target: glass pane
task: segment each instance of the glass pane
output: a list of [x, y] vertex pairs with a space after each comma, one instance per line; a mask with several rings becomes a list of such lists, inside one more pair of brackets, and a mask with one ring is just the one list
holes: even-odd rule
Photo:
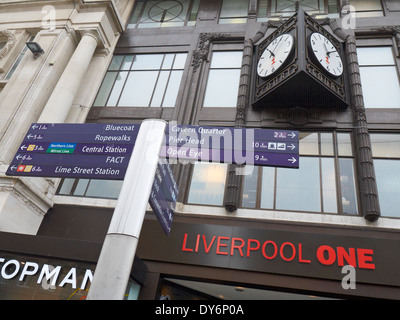
[[128, 25], [128, 28], [132, 28], [137, 22], [141, 12], [144, 2], [142, 1], [137, 0], [136, 2], [136, 6], [130, 21]]
[[80, 179], [79, 178], [78, 183], [74, 191], [74, 196], [84, 196], [85, 194], [86, 189], [90, 180], [88, 179]]
[[338, 151], [338, 155], [341, 156], [352, 156], [353, 153], [352, 150], [351, 138], [349, 133], [338, 133], [337, 135]]
[[162, 68], [160, 69], [171, 69], [175, 54], [166, 54], [164, 58], [163, 65], [162, 63]]
[[116, 72], [107, 72], [107, 73], [103, 81], [102, 85], [94, 102], [94, 106], [104, 106], [106, 102], [113, 85], [118, 73]]
[[337, 201], [336, 178], [335, 167], [333, 158], [321, 158], [322, 174], [323, 201], [323, 211], [329, 213], [337, 213]]
[[190, 2], [189, 0], [174, 1], [172, 0], [165, 0], [161, 1], [148, 1], [141, 17], [139, 27], [152, 27], [152, 25], [156, 25], [158, 27], [179, 26], [183, 26], [185, 22], [188, 9]]
[[226, 52], [213, 52], [211, 66], [211, 68], [241, 68], [242, 56], [243, 53], [240, 51], [234, 51], [228, 52], [224, 51]]
[[174, 62], [173, 69], [184, 69], [185, 64], [187, 55], [186, 53], [181, 53], [183, 54], [176, 54], [175, 60]]
[[170, 73], [169, 71], [161, 71], [158, 79], [156, 89], [154, 93], [152, 101], [150, 106], [153, 107], [160, 107], [164, 96], [165, 90], [168, 80]]
[[179, 90], [181, 80], [183, 72], [184, 71], [172, 71], [170, 77], [168, 84], [168, 86], [163, 103], [163, 107], [174, 107]]
[[349, 4], [355, 7], [356, 11], [377, 11], [382, 10], [381, 1], [379, 0], [349, 0]]
[[[274, 5], [272, 7], [272, 14], [275, 15], [275, 14], [288, 13], [295, 12], [296, 5], [295, 2], [297, 1], [289, 0], [273, 0]], [[315, 11], [319, 12], [320, 10], [324, 10], [322, 6], [322, 8], [320, 8], [320, 2], [321, 2], [323, 6], [323, 1], [317, 0], [301, 0], [303, 1], [299, 1], [300, 7], [301, 8], [306, 11]]]
[[[244, 175], [243, 187], [242, 198], [242, 207], [249, 208], [256, 208], [257, 194], [258, 171], [258, 167], [252, 167], [253, 170], [252, 170], [251, 174]], [[250, 166], [247, 166], [246, 169], [250, 169]]]
[[365, 105], [366, 108], [400, 108], [400, 87], [396, 67], [388, 66], [384, 67], [360, 67], [360, 73]]
[[400, 158], [400, 135], [396, 134], [370, 134], [372, 150], [373, 157], [394, 158]]
[[112, 91], [106, 105], [109, 106], [116, 106], [121, 93], [121, 91], [125, 83], [126, 78], [128, 74], [128, 72], [120, 72], [117, 77]]
[[355, 215], [358, 214], [356, 193], [353, 163], [353, 159], [339, 158], [340, 176], [341, 195], [342, 195], [341, 201], [342, 203], [342, 209], [344, 214], [351, 214]]
[[300, 132], [299, 139], [299, 153], [302, 155], [317, 155], [319, 154], [318, 145], [318, 133], [314, 133]]
[[151, 54], [149, 55], [136, 55], [132, 66], [132, 70], [159, 70], [161, 66], [161, 64], [163, 60], [163, 54]]
[[204, 102], [204, 107], [236, 107], [240, 76], [240, 69], [236, 70], [210, 70]]
[[115, 55], [112, 60], [108, 69], [109, 70], [119, 70], [122, 62], [125, 56], [121, 55]]
[[226, 164], [203, 163], [199, 162], [194, 164], [192, 179], [189, 192], [188, 203], [215, 205], [222, 205], [223, 201], [227, 168]]
[[73, 185], [75, 181], [75, 179], [67, 178], [63, 180], [62, 183], [61, 187], [58, 193], [58, 194], [63, 195], [70, 195], [72, 190]]
[[400, 217], [400, 162], [393, 160], [374, 160], [378, 193], [381, 212], [382, 216], [395, 217]]
[[86, 193], [87, 198], [88, 197], [99, 197], [104, 198], [117, 199], [119, 195], [122, 185], [123, 181], [101, 180], [90, 180], [90, 183]]
[[373, 65], [394, 65], [394, 58], [393, 54], [392, 47], [358, 47], [357, 50], [358, 61], [360, 66]]
[[198, 13], [199, 5], [200, 0], [194, 0], [192, 7], [192, 10], [190, 14], [188, 23], [186, 24], [189, 26], [194, 26], [196, 22]]
[[333, 138], [332, 133], [322, 133], [320, 134], [321, 144], [321, 155], [334, 155], [333, 144]]
[[247, 16], [248, 12], [248, 0], [247, 1], [243, 0], [223, 0], [220, 17], [222, 18], [243, 17]]
[[275, 178], [275, 168], [269, 167], [263, 167], [262, 170], [262, 177], [261, 198], [261, 202], [260, 207], [266, 209], [273, 209], [274, 207], [274, 200]]
[[158, 71], [139, 71], [137, 72], [130, 72], [129, 76], [120, 99], [118, 106], [127, 107], [147, 107], [149, 104], [155, 84], [157, 79]]
[[268, 5], [268, 0], [259, 0], [258, 3], [257, 21], [266, 21]]
[[277, 168], [276, 209], [287, 210], [294, 210], [316, 212], [321, 212], [321, 206], [320, 181], [319, 158], [300, 157], [300, 161], [301, 165], [299, 169], [293, 169]]
[[126, 56], [123, 63], [121, 67], [122, 70], [129, 70], [134, 59], [134, 56], [132, 55], [128, 55], [130, 56]]

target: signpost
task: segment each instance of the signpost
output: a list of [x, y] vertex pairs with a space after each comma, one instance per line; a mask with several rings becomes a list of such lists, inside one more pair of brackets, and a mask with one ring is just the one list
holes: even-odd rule
[[178, 125], [166, 126], [165, 122], [160, 120], [146, 120], [141, 125], [131, 124], [32, 124], [7, 170], [6, 175], [17, 176], [100, 179], [111, 179], [124, 180], [122, 188], [98, 263], [88, 299], [123, 299], [141, 228], [148, 202], [156, 215], [164, 231], [168, 235], [170, 231], [178, 193], [178, 188], [167, 160], [196, 161], [218, 162], [294, 168], [299, 168], [299, 132], [274, 129], [257, 129]]

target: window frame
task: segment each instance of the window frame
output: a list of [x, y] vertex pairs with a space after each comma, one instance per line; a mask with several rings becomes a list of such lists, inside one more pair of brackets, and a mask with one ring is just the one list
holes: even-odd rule
[[[266, 21], [269, 19], [275, 19], [281, 17], [288, 17], [294, 14], [296, 10], [284, 12], [277, 14], [273, 14], [273, 8], [275, 4], [276, 6], [276, 1], [280, 1], [278, 0], [257, 0], [257, 21], [260, 22]], [[334, 17], [339, 17], [340, 14], [339, 9], [340, 0], [336, 0], [336, 11], [334, 12], [329, 12], [329, 0], [315, 0], [318, 1], [323, 1], [324, 8], [324, 12], [319, 12], [318, 15], [328, 15]], [[260, 2], [262, 1], [266, 1], [266, 12], [261, 17], [260, 6]], [[293, 3], [294, 7], [295, 3]]]
[[[400, 58], [399, 50], [397, 47], [396, 40], [392, 37], [387, 37], [382, 38], [370, 38], [358, 37], [356, 41], [356, 48], [362, 48], [371, 47], [369, 48], [378, 47], [391, 47], [393, 56], [393, 65], [369, 65], [367, 66], [359, 65], [359, 68], [378, 67], [387, 67], [391, 66], [395, 69], [397, 77], [399, 88], [400, 90], [400, 65], [399, 56]], [[379, 108], [369, 107], [365, 105], [366, 110], [373, 110], [377, 111], [382, 110], [400, 110], [400, 106], [397, 108]]]
[[[299, 161], [301, 166], [302, 157], [307, 157], [317, 158], [319, 163], [319, 185], [320, 207], [321, 211], [304, 211], [300, 210], [278, 209], [276, 205], [277, 197], [277, 190], [278, 168], [274, 167], [273, 208], [261, 208], [262, 186], [263, 167], [259, 166], [254, 166], [255, 170], [258, 170], [257, 177], [256, 206], [252, 208], [250, 207], [243, 207], [244, 178], [242, 181], [240, 188], [240, 195], [239, 208], [250, 210], [259, 210], [283, 212], [296, 212], [314, 214], [341, 215], [344, 216], [360, 216], [360, 203], [357, 179], [357, 170], [355, 162], [355, 154], [353, 136], [351, 132], [347, 131], [302, 131], [299, 133], [318, 133], [318, 154], [314, 155], [310, 154], [300, 154]], [[356, 203], [357, 214], [345, 213], [343, 212], [342, 191], [340, 178], [341, 174], [340, 159], [352, 159], [353, 166], [354, 192]], [[323, 175], [322, 174], [322, 159], [324, 158], [333, 159], [333, 163], [335, 172], [336, 194], [336, 204], [337, 212], [324, 211]], [[351, 142], [351, 155], [339, 155], [339, 143], [338, 134], [348, 134]], [[333, 155], [326, 155], [322, 154], [321, 149], [322, 145], [321, 140], [321, 133], [331, 133], [332, 137]], [[297, 170], [295, 169], [286, 169], [289, 170]]]
[[[242, 16], [231, 16], [221, 17], [223, 6], [223, 4], [224, 0], [221, 0], [221, 5], [219, 9], [218, 18], [218, 24], [240, 24], [247, 23], [249, 18], [249, 8], [250, 0], [244, 0], [247, 1], [247, 11], [246, 15]], [[245, 21], [241, 21], [241, 20], [245, 19]]]
[[[397, 161], [400, 163], [400, 155], [395, 156], [385, 155], [387, 156], [379, 155], [374, 155], [373, 152], [374, 148], [373, 143], [374, 143], [372, 137], [371, 139], [371, 149], [373, 162], [375, 163], [375, 160]], [[373, 135], [397, 135], [400, 139], [400, 135], [399, 131], [384, 131], [372, 130], [370, 133], [371, 137]], [[396, 219], [400, 219], [400, 214], [397, 216], [384, 215], [381, 209], [381, 216], [384, 218]], [[379, 201], [381, 199], [379, 191], [378, 178], [378, 177], [375, 172], [375, 178], [377, 183], [377, 189]], [[376, 172], [377, 170], [374, 171]]]
[[[198, 103], [197, 110], [201, 111], [202, 110], [215, 110], [236, 109], [237, 105], [224, 107], [204, 106], [208, 84], [209, 82], [210, 71], [216, 69], [223, 70], [221, 69], [234, 70], [240, 70], [241, 75], [242, 61], [241, 59], [240, 63], [240, 67], [236, 68], [211, 68], [212, 61], [212, 57], [214, 52], [242, 52], [243, 57], [244, 43], [242, 42], [233, 42], [231, 43], [218, 43], [212, 44], [212, 48], [210, 49], [205, 68], [206, 68], [203, 78], [199, 84], [199, 88], [201, 93], [201, 97]], [[238, 92], [239, 94], [240, 77], [239, 75]], [[236, 102], [238, 96], [236, 94]]]
[[[146, 27], [144, 26], [140, 27], [141, 24], [140, 21], [142, 17], [148, 1], [149, 0], [144, 0], [146, 1], [136, 1], [129, 19], [127, 25], [127, 29], [138, 29], [167, 28], [171, 28], [188, 27], [195, 26], [199, 12], [200, 0], [188, 0], [189, 4], [185, 18], [185, 19], [182, 26], [169, 26], [163, 25], [165, 26], [151, 27], [152, 26]], [[143, 3], [142, 7], [137, 17], [137, 21], [134, 23], [130, 23], [132, 20], [138, 5], [141, 3]], [[190, 16], [192, 15], [193, 8], [197, 7], [196, 16], [196, 20], [190, 20]], [[194, 21], [192, 25], [187, 25], [192, 21]], [[164, 22], [160, 22], [161, 24]]]
[[[154, 53], [150, 52], [138, 53], [119, 53], [114, 55], [103, 78], [92, 104], [93, 108], [110, 108], [143, 110], [162, 109], [175, 109], [179, 104], [180, 98], [182, 94], [182, 88], [185, 84], [184, 78], [186, 77], [187, 68], [186, 68], [189, 58], [188, 52], [181, 52], [176, 51], [172, 52], [160, 52]], [[120, 106], [119, 104], [129, 78], [130, 74], [134, 72], [142, 72], [158, 72], [155, 82], [151, 90], [151, 94], [147, 106], [136, 106], [132, 105], [128, 106]], [[145, 55], [163, 55], [163, 56], [159, 69], [144, 69], [137, 70], [132, 68], [134, 61], [134, 57], [128, 69], [122, 69], [126, 57], [144, 56]], [[171, 76], [174, 71], [180, 71], [181, 75], [174, 106], [163, 106], [164, 100], [169, 88]], [[151, 104], [154, 98], [160, 76], [163, 71], [168, 71], [168, 79], [165, 85], [164, 91], [163, 91], [161, 104], [157, 106], [152, 106]], [[127, 74], [120, 89], [115, 105], [107, 105], [111, 95], [113, 94], [114, 87], [116, 83], [118, 75], [123, 72]], [[108, 93], [103, 104], [96, 104], [96, 101], [102, 90], [108, 75], [115, 73], [116, 75], [112, 82]], [[176, 60], [177, 55], [187, 54], [182, 68], [174, 69], [173, 66]], [[116, 56], [120, 56], [124, 57], [120, 63], [118, 69], [110, 70], [113, 61]], [[162, 69], [162, 67], [167, 55], [174, 55], [170, 68]]]

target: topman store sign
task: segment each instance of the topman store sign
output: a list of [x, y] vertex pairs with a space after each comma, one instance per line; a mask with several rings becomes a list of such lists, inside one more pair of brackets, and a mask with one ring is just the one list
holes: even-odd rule
[[82, 278], [78, 281], [79, 273], [76, 267], [72, 267], [67, 270], [60, 265], [56, 266], [49, 264], [39, 264], [35, 262], [27, 261], [23, 262], [15, 259], [8, 259], [0, 257], [0, 274], [2, 279], [7, 280], [18, 279], [19, 282], [24, 282], [30, 277], [36, 277], [36, 283], [39, 285], [45, 285], [45, 289], [59, 287], [63, 287], [69, 284], [74, 289], [78, 289], [85, 290], [93, 279], [93, 273], [90, 269], [86, 269]]

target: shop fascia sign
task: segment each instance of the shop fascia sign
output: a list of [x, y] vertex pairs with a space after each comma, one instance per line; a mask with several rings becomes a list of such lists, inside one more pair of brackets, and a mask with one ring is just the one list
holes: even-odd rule
[[[29, 261], [21, 262], [15, 259], [11, 259], [7, 260], [0, 257], [0, 264], [3, 264], [0, 271], [1, 277], [6, 280], [10, 280], [18, 277], [18, 281], [25, 281], [27, 276], [34, 276], [38, 275], [37, 283], [39, 284], [44, 281], [48, 282], [51, 287], [55, 287], [59, 282], [58, 286], [63, 287], [69, 283], [73, 289], [77, 288], [77, 267], [72, 267], [64, 277], [59, 279], [62, 268], [61, 266], [55, 266], [47, 264], [39, 265], [38, 263]], [[89, 282], [91, 282], [93, 278], [93, 273], [90, 269], [86, 269], [83, 279], [80, 285], [79, 289], [84, 290]]]

